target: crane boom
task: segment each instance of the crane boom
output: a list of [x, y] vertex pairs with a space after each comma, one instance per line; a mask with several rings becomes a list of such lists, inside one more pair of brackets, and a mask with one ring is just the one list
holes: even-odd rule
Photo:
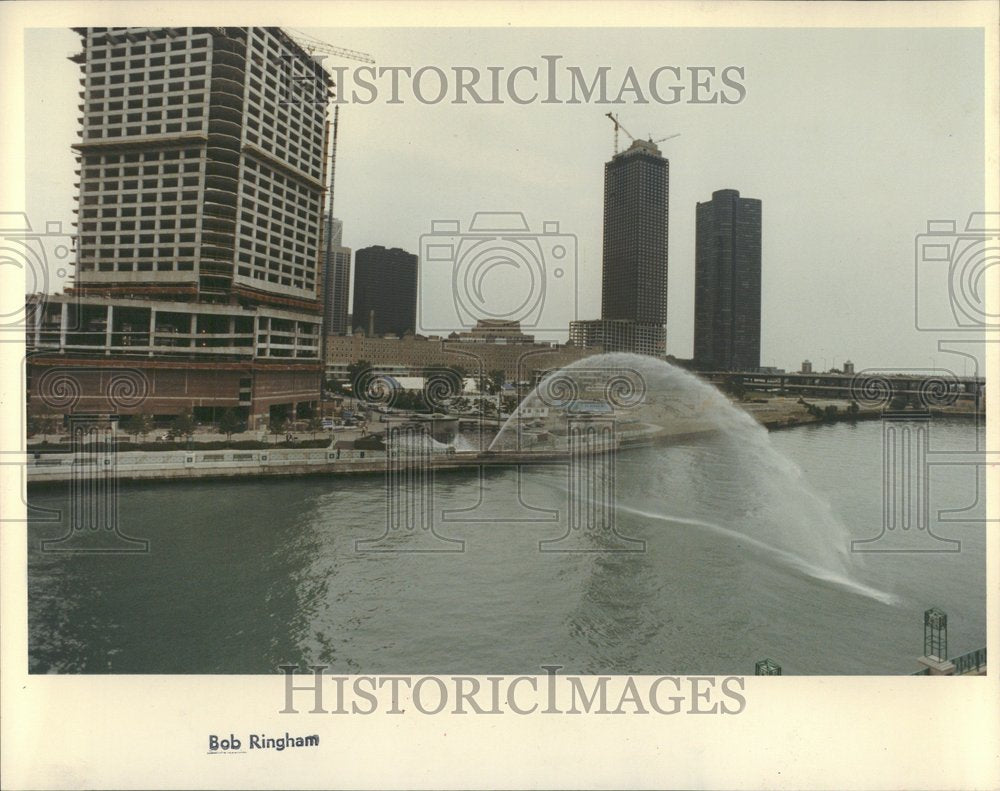
[[616, 155], [619, 151], [619, 130], [623, 131], [628, 136], [630, 140], [635, 140], [634, 136], [620, 123], [618, 117], [609, 112], [605, 115], [614, 123], [614, 152]]
[[310, 53], [319, 52], [350, 60], [371, 64], [376, 62], [369, 54], [341, 47], [335, 46], [297, 31], [290, 37]]
[[651, 134], [650, 137], [650, 141], [656, 144], [678, 137], [682, 134], [680, 133], [676, 133], [656, 140], [652, 140]]

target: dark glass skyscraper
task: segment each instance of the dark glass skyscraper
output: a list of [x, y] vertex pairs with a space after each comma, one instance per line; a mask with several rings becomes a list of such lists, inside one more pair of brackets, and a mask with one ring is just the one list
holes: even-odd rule
[[669, 186], [669, 163], [651, 141], [634, 140], [627, 150], [614, 156], [605, 166], [602, 283], [602, 319], [573, 321], [570, 325], [570, 343], [586, 348], [602, 347], [605, 351], [622, 351], [661, 357], [666, 353]]
[[654, 143], [637, 140], [626, 151], [615, 156], [605, 165], [602, 315], [604, 320], [626, 319], [659, 325], [666, 324], [667, 307], [668, 231], [669, 164]]
[[751, 371], [760, 368], [761, 302], [761, 260], [762, 208], [760, 199], [741, 198], [738, 190], [727, 189], [714, 192], [711, 201], [697, 204], [696, 215], [695, 343], [694, 354], [696, 364], [703, 369]]
[[414, 331], [416, 324], [417, 278], [417, 259], [415, 255], [398, 248], [388, 249], [382, 246], [372, 246], [355, 251], [354, 288], [352, 318], [355, 328], [360, 328], [371, 337], [389, 334], [401, 335]]
[[[665, 351], [665, 329], [667, 310], [669, 179], [669, 164], [653, 142], [637, 140], [625, 151], [616, 155], [605, 165], [602, 302], [602, 322], [634, 322], [636, 326], [628, 333], [611, 333], [605, 340], [606, 349], [662, 355]], [[620, 337], [625, 347], [616, 349], [620, 344], [613, 341]]]

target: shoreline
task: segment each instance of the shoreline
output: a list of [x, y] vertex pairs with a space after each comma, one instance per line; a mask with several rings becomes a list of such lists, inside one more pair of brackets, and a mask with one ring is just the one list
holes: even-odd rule
[[[151, 482], [200, 481], [207, 482], [299, 478], [386, 475], [388, 466], [384, 450], [335, 450], [333, 437], [328, 446], [308, 449], [271, 447], [251, 450], [236, 448], [205, 448], [139, 451], [121, 451], [115, 456], [115, 475], [100, 475], [112, 459], [92, 456], [88, 465], [97, 475], [78, 476], [89, 478], [113, 477], [114, 485], [146, 484]], [[530, 463], [534, 465], [565, 464], [566, 454], [562, 452], [519, 452], [496, 454], [489, 451], [466, 451], [433, 454], [431, 464], [435, 473], [480, 470]], [[789, 404], [766, 405], [771, 409], [753, 409], [754, 403], [737, 403], [733, 405], [742, 408], [769, 432], [809, 426], [821, 426], [882, 419], [883, 412], [875, 410], [864, 410], [852, 415], [842, 412], [830, 419], [806, 412], [800, 404], [795, 412], [788, 411]], [[78, 480], [77, 465], [84, 462], [67, 454], [49, 453], [27, 462], [26, 491], [45, 491]], [[673, 434], [660, 432], [639, 440], [627, 441], [618, 448], [624, 450], [655, 444], [671, 444], [689, 441], [697, 435], [690, 432]], [[929, 417], [969, 420], [986, 417], [970, 411], [930, 410]], [[900, 419], [906, 419], [907, 413], [896, 413]], [[786, 407], [775, 414], [775, 407]]]
[[[769, 432], [812, 425], [829, 425], [878, 420], [883, 418], [883, 412], [865, 410], [853, 416], [841, 415], [832, 420], [828, 420], [807, 414], [802, 416], [783, 419], [779, 418], [765, 421], [759, 421]], [[927, 414], [932, 418], [960, 419], [964, 420], [981, 419], [985, 424], [985, 415], [971, 411], [961, 411], [931, 410]], [[904, 420], [911, 416], [905, 412], [894, 413], [900, 420]], [[913, 412], [911, 419], [917, 419], [923, 416], [919, 413]]]

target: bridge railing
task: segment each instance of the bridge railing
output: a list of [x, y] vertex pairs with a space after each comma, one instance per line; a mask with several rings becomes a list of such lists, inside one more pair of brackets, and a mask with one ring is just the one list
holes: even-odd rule
[[986, 668], [987, 658], [987, 650], [985, 647], [967, 653], [951, 660], [955, 667], [955, 675], [961, 675], [979, 671]]

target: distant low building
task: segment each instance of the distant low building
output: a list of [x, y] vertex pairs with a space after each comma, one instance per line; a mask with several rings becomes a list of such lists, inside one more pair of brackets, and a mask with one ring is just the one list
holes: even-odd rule
[[375, 371], [398, 377], [420, 376], [435, 368], [460, 368], [471, 375], [501, 370], [507, 382], [532, 381], [536, 371], [558, 368], [603, 351], [600, 346], [587, 348], [536, 341], [533, 336], [522, 333], [517, 322], [481, 322], [475, 328], [467, 332], [453, 334], [447, 338], [421, 336], [408, 334], [401, 338], [368, 337], [359, 332], [351, 336], [333, 336], [325, 338], [326, 375], [328, 379], [347, 380], [350, 364], [360, 361], [368, 361]]
[[497, 320], [479, 320], [474, 328], [467, 331], [451, 333], [448, 337], [448, 341], [459, 341], [473, 343], [527, 344], [535, 344], [534, 336], [523, 333], [519, 321]]

